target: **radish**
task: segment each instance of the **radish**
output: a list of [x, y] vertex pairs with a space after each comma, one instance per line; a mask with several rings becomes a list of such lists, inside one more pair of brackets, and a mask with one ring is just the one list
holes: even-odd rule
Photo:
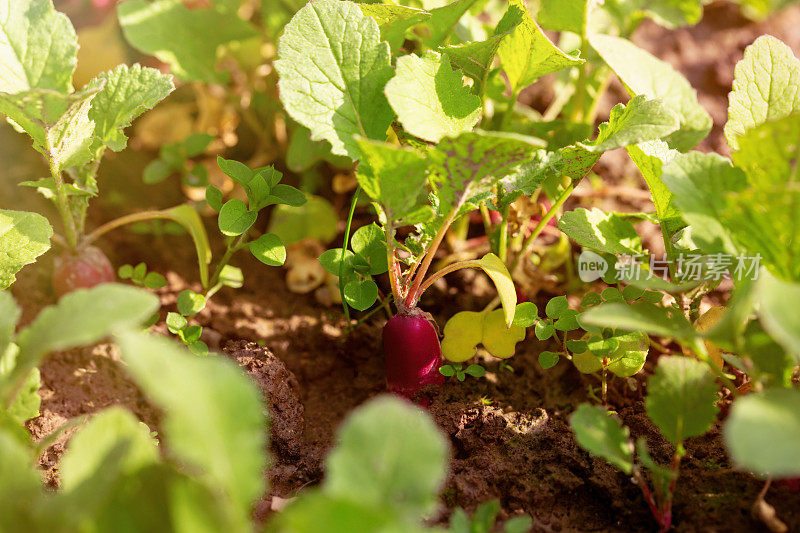
[[66, 251], [55, 259], [52, 280], [53, 288], [59, 297], [78, 288], [89, 288], [103, 283], [112, 282], [116, 279], [113, 267], [110, 261], [99, 248], [92, 246], [84, 246], [75, 251], [71, 250]]
[[443, 385], [444, 377], [438, 370], [443, 364], [440, 343], [436, 329], [423, 312], [415, 308], [392, 317], [383, 328], [383, 341], [387, 387], [390, 391], [410, 398], [426, 385]]

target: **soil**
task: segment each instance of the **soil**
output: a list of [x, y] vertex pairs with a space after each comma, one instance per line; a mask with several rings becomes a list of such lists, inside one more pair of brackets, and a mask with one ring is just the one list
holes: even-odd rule
[[[577, 405], [588, 400], [587, 387], [597, 383], [579, 373], [565, 360], [546, 372], [537, 363], [538, 354], [549, 347], [529, 334], [510, 363], [514, 370], [501, 369], [496, 361], [483, 361], [488, 371], [483, 379], [447, 383], [431, 397], [428, 409], [451, 443], [450, 475], [442, 492], [440, 511], [431, 521], [444, 524], [455, 506], [471, 512], [481, 503], [495, 498], [501, 502], [501, 520], [524, 512], [534, 519], [534, 531], [653, 531], [657, 528], [637, 487], [622, 473], [578, 448], [566, 420]], [[248, 257], [239, 259], [247, 283], [241, 290], [221, 290], [196, 319], [205, 329], [205, 341], [237, 362], [259, 386], [272, 413], [270, 490], [256, 507], [255, 518], [262, 521], [303, 488], [323, 479], [325, 456], [333, 444], [337, 427], [350, 411], [385, 389], [379, 335], [385, 319], [380, 315], [359, 326], [355, 335], [345, 336], [340, 309], [321, 307], [312, 296], [294, 295], [286, 289], [281, 268], [267, 268]], [[721, 132], [734, 65], [744, 46], [763, 33], [772, 33], [800, 52], [800, 8], [791, 8], [765, 23], [746, 22], [729, 3], [708, 5], [705, 18], [697, 27], [669, 32], [647, 23], [638, 31], [636, 41], [668, 61], [689, 77], [715, 121], [715, 130], [702, 148], [725, 151]], [[26, 424], [36, 439], [44, 439], [74, 416], [91, 414], [111, 405], [123, 405], [154, 428], [160, 416], [126, 374], [113, 346], [106, 344], [51, 355], [42, 366], [41, 415]], [[688, 441], [674, 504], [674, 522], [677, 531], [767, 531], [749, 512], [764, 482], [747, 473], [736, 471], [727, 458], [717, 424], [708, 434]], [[196, 267], [192, 248], [182, 236], [151, 237], [118, 230], [100, 243], [115, 265], [145, 260], [151, 270], [167, 274], [169, 285], [159, 291], [163, 315], [174, 308], [177, 293], [184, 288], [200, 289], [192, 280]], [[125, 210], [173, 205], [183, 200], [174, 183], [146, 189], [147, 198], [142, 198], [140, 175], [145, 157], [122, 153], [103, 165], [117, 198], [141, 198], [132, 204], [109, 202], [92, 207], [90, 227]], [[666, 464], [674, 452], [644, 413], [645, 375], [633, 378], [611, 382], [610, 401], [635, 438], [645, 437], [655, 460]], [[491, 290], [471, 283], [483, 279], [467, 273], [429, 291], [422, 303], [441, 323], [457, 309], [479, 308], [491, 299]], [[24, 269], [12, 291], [24, 309], [23, 323], [30, 321], [43, 306], [55, 301], [47, 277], [51, 252], [38, 267]], [[791, 531], [800, 531], [800, 492], [773, 485], [766, 497]], [[58, 462], [70, 432], [65, 433], [39, 459], [47, 484], [58, 487]], [[629, 171], [606, 157], [597, 170], [610, 181]], [[27, 153], [26, 140], [17, 137], [0, 149], [0, 154]], [[554, 290], [546, 286], [535, 298], [541, 309]], [[658, 353], [652, 352], [645, 376]]]

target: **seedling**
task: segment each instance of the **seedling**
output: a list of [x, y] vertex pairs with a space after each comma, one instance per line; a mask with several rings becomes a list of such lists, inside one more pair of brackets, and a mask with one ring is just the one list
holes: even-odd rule
[[[88, 287], [114, 280], [114, 271], [105, 255], [92, 244], [103, 231], [86, 236], [84, 225], [89, 200], [99, 194], [97, 175], [101, 160], [107, 150], [119, 152], [127, 146], [127, 138], [123, 132], [133, 119], [165, 98], [174, 88], [170, 77], [150, 68], [121, 65], [111, 71], [101, 74], [80, 90], [73, 90], [72, 78], [76, 63], [77, 41], [75, 31], [67, 17], [55, 11], [50, 0], [24, 0], [7, 5], [5, 29], [0, 30], [0, 38], [9, 45], [3, 61], [8, 74], [0, 84], [0, 112], [32, 138], [34, 148], [42, 154], [50, 171], [49, 177], [21, 183], [25, 186], [32, 187], [54, 203], [60, 215], [63, 234], [54, 235], [53, 239], [66, 249], [57, 260], [53, 274], [53, 283], [57, 293], [62, 294], [80, 287]], [[199, 218], [168, 210], [153, 215], [162, 218], [171, 218], [185, 225], [199, 225]], [[45, 222], [39, 221], [41, 231]], [[148, 218], [141, 214], [139, 221]]]
[[[599, 456], [632, 477], [633, 482], [640, 487], [647, 503], [662, 532], [672, 528], [672, 502], [681, 460], [686, 453], [683, 444], [686, 439], [706, 432], [717, 416], [717, 388], [703, 363], [682, 357], [665, 357], [659, 360], [659, 364], [649, 383], [646, 405], [648, 415], [659, 428], [665, 437], [676, 448], [669, 467], [660, 466], [650, 457], [645, 439], [638, 439], [636, 449], [638, 461], [634, 459], [634, 445], [627, 428], [621, 425], [617, 419], [603, 408], [586, 404], [581, 405], [571, 417], [570, 424], [580, 445], [591, 453]], [[642, 471], [643, 467], [652, 475], [652, 490]]]
[[479, 378], [486, 374], [486, 370], [483, 366], [476, 364], [470, 364], [464, 369], [461, 364], [447, 364], [439, 368], [439, 372], [446, 377], [455, 377], [460, 382], [465, 381], [467, 375], [477, 378]]

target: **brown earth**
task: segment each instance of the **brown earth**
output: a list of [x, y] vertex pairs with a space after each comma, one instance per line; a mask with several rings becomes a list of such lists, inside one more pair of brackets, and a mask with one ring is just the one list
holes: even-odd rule
[[[546, 346], [530, 335], [510, 362], [514, 370], [501, 370], [496, 362], [484, 362], [489, 371], [483, 379], [448, 383], [433, 397], [429, 411], [451, 442], [452, 459], [436, 522], [444, 521], [455, 506], [471, 511], [482, 502], [495, 498], [502, 504], [501, 519], [525, 512], [534, 518], [534, 531], [654, 531], [656, 526], [639, 491], [622, 473], [578, 448], [566, 421], [576, 405], [587, 400], [587, 386], [597, 384], [562, 361], [550, 371], [542, 371], [535, 359]], [[322, 308], [312, 297], [292, 294], [285, 287], [282, 270], [265, 267], [250, 258], [238, 258], [246, 279], [245, 288], [220, 292], [196, 320], [206, 328], [206, 339], [240, 364], [263, 391], [272, 414], [272, 466], [268, 474], [271, 490], [257, 507], [256, 518], [263, 519], [302, 488], [322, 480], [324, 459], [340, 422], [354, 408], [385, 389], [379, 336], [384, 319], [380, 314], [346, 337], [339, 308]], [[702, 148], [724, 151], [721, 132], [734, 65], [744, 46], [763, 33], [772, 33], [800, 52], [800, 8], [791, 8], [765, 23], [754, 24], [742, 19], [731, 5], [714, 3], [706, 8], [706, 17], [697, 27], [669, 32], [647, 23], [638, 31], [636, 42], [667, 60], [690, 79], [715, 121], [715, 131]], [[42, 364], [41, 415], [27, 423], [35, 439], [45, 438], [72, 417], [93, 413], [111, 405], [123, 405], [153, 427], [160, 416], [128, 378], [111, 345], [101, 345], [52, 355]], [[731, 468], [717, 426], [705, 436], [689, 440], [677, 487], [673, 518], [678, 531], [759, 531], [767, 528], [751, 516], [750, 508], [764, 482]], [[119, 230], [100, 244], [116, 265], [146, 261], [150, 269], [168, 274], [169, 286], [159, 291], [165, 312], [174, 308], [175, 295], [195, 278], [193, 250], [184, 236], [151, 237]], [[143, 156], [125, 153], [114, 156], [103, 166], [108, 194], [104, 205], [93, 205], [91, 226], [133, 208], [128, 199], [138, 198], [136, 208], [173, 205], [182, 199], [174, 183], [145, 188], [140, 181]], [[666, 464], [674, 451], [647, 419], [642, 402], [646, 378], [613, 381], [610, 400], [635, 437], [646, 437], [655, 459]], [[444, 289], [431, 290], [422, 303], [441, 322], [458, 309], [478, 308], [492, 297], [486, 290], [467, 290], [475, 276], [455, 276]], [[12, 290], [24, 309], [23, 322], [31, 321], [41, 307], [54, 301], [47, 279], [52, 252], [38, 266], [25, 269]], [[25, 140], [15, 135], [0, 151], [9, 164], [10, 180], [0, 184], [5, 199], [21, 193], [10, 186], [37, 162], [13, 154], [28, 153]], [[790, 531], [800, 531], [800, 493], [774, 485], [766, 496]], [[44, 453], [40, 461], [47, 483], [58, 485], [57, 463], [67, 439], [63, 436]], [[597, 168], [604, 178], [614, 180], [616, 172], [631, 171], [607, 157]], [[543, 305], [549, 295], [546, 288], [536, 302]], [[34, 193], [23, 191], [27, 204]]]

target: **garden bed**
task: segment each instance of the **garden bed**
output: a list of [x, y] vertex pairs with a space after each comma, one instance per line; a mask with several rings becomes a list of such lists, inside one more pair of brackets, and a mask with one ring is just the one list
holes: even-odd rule
[[[567, 420], [577, 405], [587, 400], [588, 385], [598, 386], [595, 376], [583, 376], [564, 358], [551, 370], [543, 371], [536, 358], [552, 345], [529, 334], [505, 369], [494, 359], [482, 361], [488, 372], [482, 379], [450, 380], [440, 389], [423, 391], [429, 411], [450, 442], [452, 458], [435, 523], [445, 523], [453, 509], [461, 507], [470, 512], [485, 501], [499, 500], [502, 521], [522, 513], [532, 517], [535, 531], [613, 531], [654, 530], [656, 526], [638, 487], [623, 473], [578, 446]], [[356, 407], [385, 391], [381, 337], [385, 316], [378, 313], [347, 336], [340, 307], [323, 307], [310, 295], [296, 295], [287, 290], [282, 269], [267, 268], [248, 257], [241, 264], [246, 282], [240, 290], [222, 290], [195, 319], [204, 327], [204, 342], [238, 362], [263, 391], [272, 415], [270, 490], [256, 506], [255, 519], [262, 522], [301, 490], [324, 479], [323, 464], [341, 421]], [[748, 22], [730, 4], [716, 3], [706, 8], [705, 19], [695, 27], [668, 32], [648, 22], [638, 30], [636, 43], [676, 66], [699, 92], [699, 100], [716, 121], [710, 137], [701, 146], [702, 150], [724, 151], [722, 131], [734, 66], [745, 46], [764, 33], [776, 35], [795, 50], [800, 49], [800, 8], [787, 9], [778, 17], [762, 23]], [[100, 345], [51, 354], [42, 365], [41, 415], [26, 423], [35, 440], [42, 440], [72, 417], [94, 413], [110, 405], [122, 405], [156, 430], [161, 417], [128, 377], [112, 344]], [[764, 481], [732, 468], [717, 424], [708, 434], [688, 440], [673, 504], [677, 531], [759, 531], [767, 527], [750, 512]], [[100, 245], [115, 265], [145, 261], [152, 270], [167, 274], [168, 286], [158, 290], [163, 314], [175, 308], [176, 295], [183, 289], [201, 290], [190, 275], [196, 270], [196, 259], [186, 236], [147, 237], [121, 230], [102, 238]], [[650, 375], [657, 359], [652, 349], [645, 370], [632, 378], [613, 380], [608, 401], [635, 438], [645, 437], [655, 460], [666, 465], [674, 450], [645, 414], [646, 376]], [[158, 198], [159, 208], [181, 202], [180, 193], [167, 183], [143, 192], [138, 177], [148, 155], [128, 151], [105, 163], [100, 177], [105, 188], [123, 191], [129, 210], [152, 207], [150, 198]], [[493, 298], [490, 290], [481, 291], [478, 273], [458, 274], [426, 295], [422, 304], [442, 325], [456, 310], [481, 308]], [[23, 323], [29, 322], [41, 308], [55, 301], [47, 277], [51, 260], [47, 257], [35, 268], [24, 269], [12, 291], [23, 311]], [[766, 498], [791, 531], [800, 531], [800, 491], [774, 484]], [[622, 154], [606, 156], [596, 169], [609, 184], [638, 187], [639, 179]], [[58, 462], [69, 434], [50, 446], [39, 460], [48, 486], [59, 487]], [[601, 203], [606, 210], [638, 208], [650, 202], [633, 197], [605, 197]], [[101, 222], [120, 206], [94, 202], [88, 227]], [[541, 310], [559, 287], [542, 283], [533, 299]], [[549, 89], [538, 87], [522, 99], [536, 106], [547, 101]], [[24, 152], [27, 140], [16, 135], [3, 154]], [[28, 203], [31, 195], [13, 191]], [[608, 101], [621, 99], [612, 90]], [[163, 322], [154, 329], [167, 333]]]

